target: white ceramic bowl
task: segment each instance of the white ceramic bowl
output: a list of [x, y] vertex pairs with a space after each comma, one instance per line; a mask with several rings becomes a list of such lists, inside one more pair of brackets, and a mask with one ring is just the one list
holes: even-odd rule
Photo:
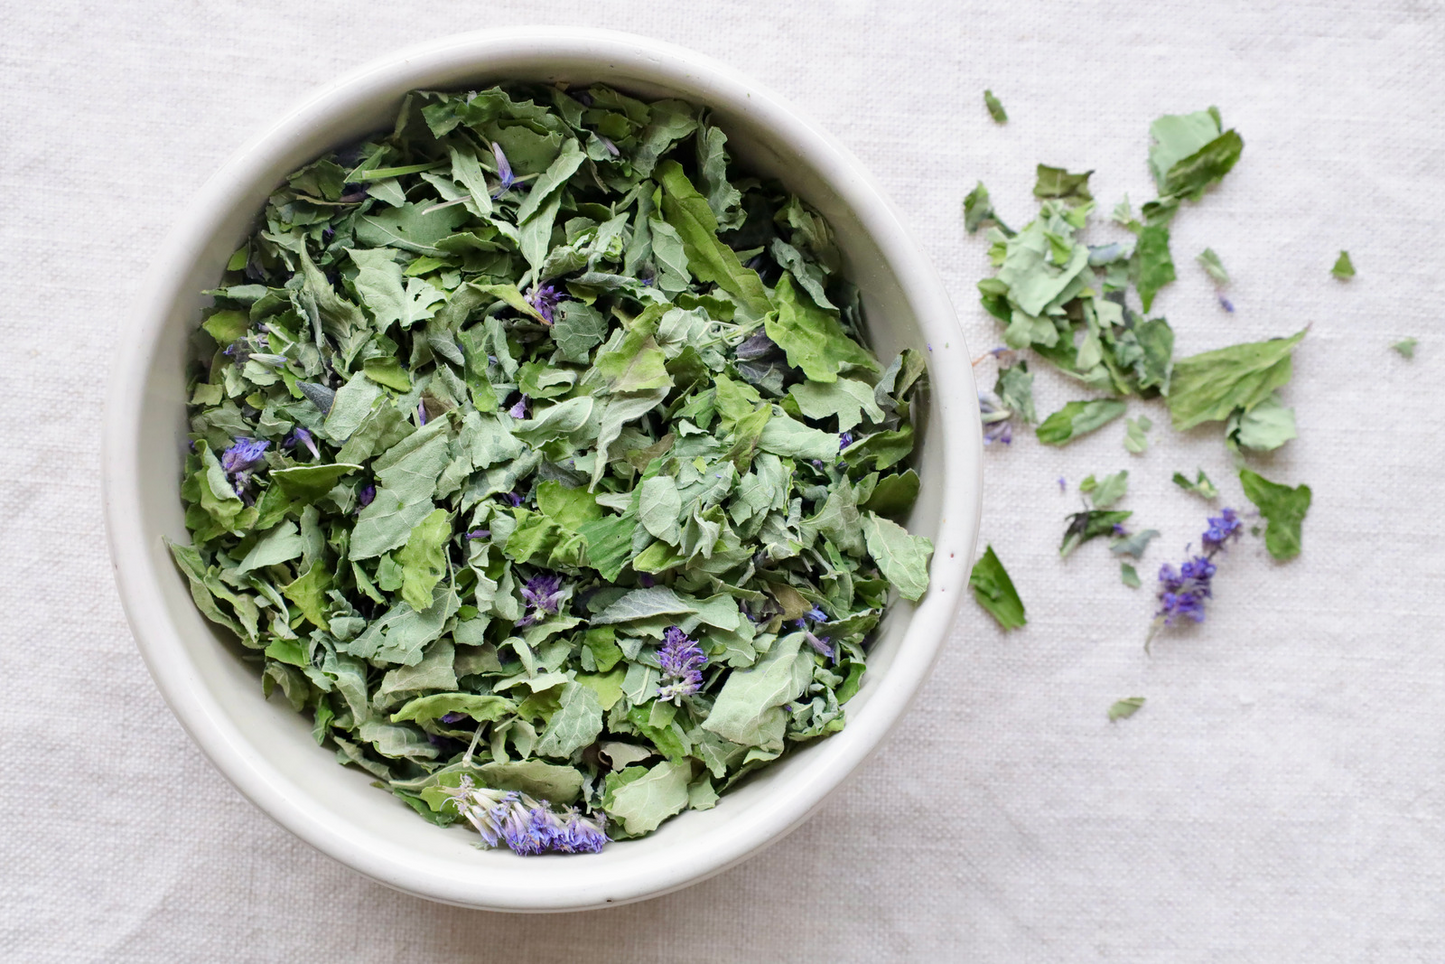
[[[414, 894], [460, 905], [511, 911], [575, 911], [659, 895], [708, 877], [746, 858], [798, 826], [883, 740], [931, 669], [966, 586], [980, 512], [981, 468], [980, 427], [969, 357], [943, 284], [870, 175], [846, 149], [778, 98], [732, 70], [693, 52], [643, 38], [596, 29], [489, 30], [450, 37], [378, 60], [326, 86], [231, 159], [203, 188], [154, 261], [120, 341], [105, 418], [104, 487], [108, 533], [122, 601], [142, 655], [169, 706], [214, 765], [260, 809], [315, 848], [381, 882]], [[909, 346], [927, 352], [931, 387], [924, 431], [914, 459], [923, 487], [907, 526], [935, 542], [929, 591], [917, 606], [896, 603], [878, 631], [865, 684], [849, 704], [845, 730], [804, 747], [723, 798], [713, 811], [684, 813], [647, 838], [610, 845], [598, 855], [529, 857], [475, 849], [471, 832], [435, 828], [313, 743], [308, 722], [282, 700], [264, 701], [255, 669], [241, 663], [196, 608], [161, 539], [187, 540], [178, 492], [185, 442], [184, 349], [205, 300], [198, 293], [214, 284], [269, 194], [288, 172], [339, 144], [390, 125], [404, 93], [415, 88], [471, 88], [508, 80], [602, 82], [647, 97], [673, 96], [710, 106], [742, 167], [778, 178], [827, 217], [845, 254], [847, 275], [861, 288], [870, 338], [884, 359]]]

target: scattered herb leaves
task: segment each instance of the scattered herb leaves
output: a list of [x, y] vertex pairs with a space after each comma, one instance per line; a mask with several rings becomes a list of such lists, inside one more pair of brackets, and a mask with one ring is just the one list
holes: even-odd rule
[[1418, 343], [1417, 339], [1413, 337], [1408, 337], [1398, 342], [1394, 343], [1391, 347], [1403, 357], [1412, 360], [1414, 356], [1415, 349]]

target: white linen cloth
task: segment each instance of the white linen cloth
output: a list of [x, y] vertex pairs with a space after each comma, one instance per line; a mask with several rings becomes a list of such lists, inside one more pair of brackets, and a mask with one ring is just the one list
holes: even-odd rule
[[[665, 5], [648, 2], [91, 3], [57, 0], [0, 9], [0, 287], [4, 422], [0, 456], [0, 959], [32, 961], [560, 960], [651, 961], [1440, 961], [1445, 954], [1445, 560], [1441, 515], [1445, 156], [1445, 10], [1439, 2], [985, 4], [814, 0]], [[1029, 627], [1006, 637], [969, 601], [931, 681], [886, 747], [802, 830], [739, 868], [667, 898], [606, 911], [546, 918], [462, 911], [394, 893], [311, 851], [252, 808], [201, 758], [152, 687], [121, 614], [103, 541], [97, 459], [102, 392], [120, 321], [148, 260], [197, 187], [226, 157], [319, 83], [376, 55], [447, 32], [538, 21], [594, 24], [658, 36], [714, 55], [770, 85], [830, 128], [878, 174], [946, 280], [975, 353], [1000, 342], [972, 287], [988, 271], [983, 240], [965, 237], [958, 204], [979, 178], [1015, 227], [1031, 218], [1035, 163], [1096, 170], [1091, 186], [1106, 213], [1128, 191], [1136, 205], [1154, 195], [1145, 165], [1150, 120], [1216, 104], [1247, 145], [1224, 185], [1177, 216], [1172, 244], [1180, 278], [1157, 298], [1185, 353], [1310, 328], [1284, 399], [1297, 408], [1301, 438], [1259, 463], [1267, 477], [1314, 487], [1301, 557], [1281, 566], [1249, 537], [1221, 561], [1207, 623], [1143, 644], [1156, 568], [1198, 541], [1208, 507], [1168, 481], [1202, 466], [1223, 488], [1222, 504], [1246, 506], [1215, 427], [1175, 434], [1161, 405], [1130, 403], [1156, 421], [1146, 455], [1125, 453], [1122, 421], [1062, 450], [1040, 446], [1029, 432], [988, 451], [984, 534], [1008, 566], [1028, 606]], [[1082, 476], [1129, 468], [1134, 521], [1162, 532], [1139, 566], [1146, 587], [1128, 590], [1101, 542], [1059, 560], [1056, 548]], [[1234, 275], [1227, 315], [1192, 256], [1210, 245]], [[1061, 378], [1039, 375], [1040, 415], [1079, 395]], [[1110, 725], [1106, 707], [1132, 694], [1149, 698], [1135, 718]], [[1349, 248], [1360, 274], [1345, 284], [1328, 275], [1339, 248]], [[1011, 120], [996, 127], [982, 107], [985, 86], [1002, 98]], [[1388, 348], [1407, 334], [1421, 339], [1414, 362]]]

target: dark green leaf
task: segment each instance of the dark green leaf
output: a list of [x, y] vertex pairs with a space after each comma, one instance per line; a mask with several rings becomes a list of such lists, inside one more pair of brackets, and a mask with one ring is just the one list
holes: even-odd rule
[[1025, 608], [1007, 572], [991, 546], [987, 546], [984, 554], [971, 570], [970, 585], [977, 603], [992, 615], [1004, 630], [1021, 627], [1026, 624]]
[[1037, 436], [1043, 444], [1062, 445], [1099, 428], [1123, 415], [1127, 407], [1123, 401], [1109, 399], [1089, 401], [1071, 401], [1060, 410], [1052, 414], [1039, 425], [1036, 431]]

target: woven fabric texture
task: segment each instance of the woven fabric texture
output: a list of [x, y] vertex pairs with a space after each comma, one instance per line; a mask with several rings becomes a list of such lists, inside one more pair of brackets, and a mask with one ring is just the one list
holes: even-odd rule
[[[1445, 224], [1445, 8], [1437, 2], [1186, 3], [720, 2], [704, 6], [619, 2], [104, 3], [55, 0], [0, 9], [0, 324], [5, 417], [0, 433], [0, 959], [35, 961], [880, 961], [1437, 961], [1445, 957], [1445, 526], [1437, 502], [1445, 449], [1442, 228]], [[394, 893], [309, 850], [244, 801], [200, 756], [154, 690], [123, 618], [104, 545], [98, 463], [104, 380], [141, 272], [199, 185], [224, 159], [318, 84], [376, 55], [448, 32], [539, 21], [604, 26], [658, 36], [717, 56], [786, 96], [836, 134], [877, 174], [945, 279], [974, 352], [999, 344], [1000, 331], [978, 306], [973, 284], [989, 272], [983, 239], [964, 235], [960, 199], [981, 178], [1010, 223], [1032, 218], [1035, 163], [1090, 170], [1101, 207], [1154, 196], [1145, 161], [1151, 119], [1216, 104], [1247, 145], [1224, 185], [1178, 215], [1172, 240], [1180, 277], [1155, 303], [1176, 329], [1178, 355], [1310, 328], [1284, 399], [1297, 410], [1301, 438], [1256, 463], [1268, 477], [1315, 489], [1299, 559], [1278, 565], [1248, 536], [1221, 561], [1208, 622], [1142, 643], [1153, 611], [1152, 574], [1199, 539], [1208, 506], [1169, 483], [1173, 472], [1203, 469], [1223, 487], [1222, 503], [1247, 509], [1216, 426], [1175, 434], [1159, 403], [1130, 403], [1155, 421], [1146, 454], [1125, 452], [1122, 421], [1061, 450], [1023, 434], [987, 451], [983, 535], [1008, 565], [1028, 607], [1029, 626], [1007, 636], [968, 602], [933, 677], [885, 748], [800, 831], [737, 869], [667, 898], [601, 912], [540, 918], [457, 910]], [[1145, 588], [1122, 586], [1117, 560], [1097, 541], [1061, 561], [1056, 548], [1084, 475], [1128, 469], [1135, 521], [1162, 532], [1139, 565]], [[1233, 273], [1228, 315], [1192, 256], [1209, 245]], [[1041, 372], [1035, 389], [1041, 415], [1080, 395], [1063, 379]], [[1110, 703], [1139, 694], [1149, 702], [1132, 720], [1108, 722]], [[1328, 271], [1339, 249], [1351, 250], [1359, 276], [1340, 283]], [[1011, 120], [995, 126], [982, 106], [985, 86], [1002, 98]], [[1420, 340], [1413, 362], [1388, 347], [1408, 334]]]

